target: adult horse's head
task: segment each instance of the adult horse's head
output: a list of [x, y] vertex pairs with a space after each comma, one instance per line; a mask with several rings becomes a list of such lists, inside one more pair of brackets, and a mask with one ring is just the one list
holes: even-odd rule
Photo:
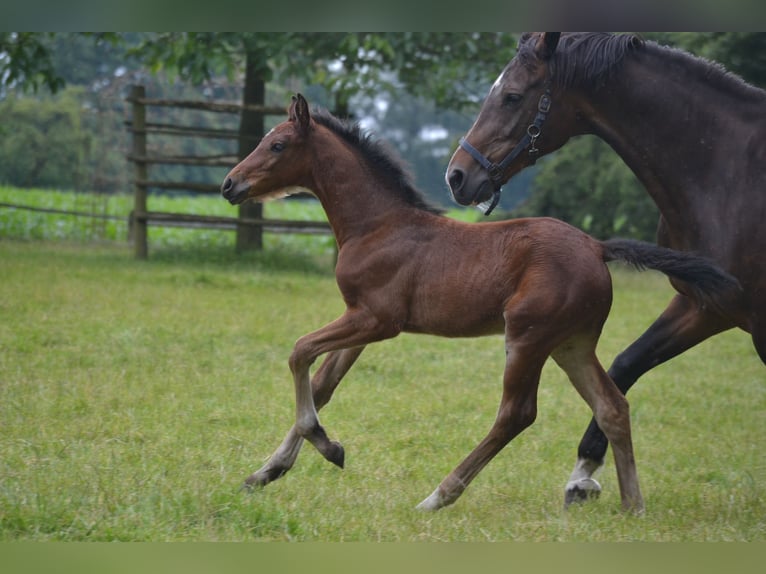
[[305, 144], [306, 138], [313, 127], [308, 105], [304, 97], [300, 94], [293, 96], [288, 114], [288, 120], [278, 125], [267, 134], [250, 154], [230, 171], [224, 180], [221, 189], [223, 197], [234, 205], [243, 203], [250, 199], [261, 202], [279, 198], [299, 192], [311, 191], [301, 185], [308, 180], [310, 168], [305, 161], [299, 161], [301, 147]]
[[568, 139], [556, 136], [556, 130], [550, 129], [550, 119], [556, 116], [556, 122], [567, 121], [567, 111], [563, 106], [559, 106], [552, 91], [552, 62], [561, 33], [524, 34], [520, 39], [517, 54], [507, 65], [490, 90], [475, 122], [452, 157], [447, 169], [446, 178], [454, 200], [461, 205], [477, 205], [487, 202], [485, 212], [491, 210], [498, 200], [500, 187], [513, 175], [535, 162], [537, 158], [560, 147]]

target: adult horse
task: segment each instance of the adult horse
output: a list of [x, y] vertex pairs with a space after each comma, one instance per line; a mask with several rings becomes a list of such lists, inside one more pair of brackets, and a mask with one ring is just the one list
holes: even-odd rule
[[[611, 304], [611, 280], [605, 261], [621, 259], [638, 266], [649, 266], [691, 283], [708, 305], [727, 307], [739, 294], [737, 282], [704, 259], [643, 243], [623, 240], [601, 242], [558, 220], [543, 218], [471, 225], [442, 217], [424, 201], [400, 163], [378, 143], [363, 135], [358, 126], [348, 126], [326, 113], [310, 114], [306, 100], [300, 95], [294, 98], [287, 120], [268, 133], [250, 155], [230, 171], [222, 186], [222, 195], [234, 205], [250, 199], [261, 201], [282, 197], [298, 190], [309, 190], [321, 201], [338, 244], [336, 278], [347, 309], [339, 319], [298, 340], [289, 359], [296, 395], [296, 423], [267, 463], [246, 480], [246, 485], [266, 485], [291, 469], [305, 438], [328, 460], [343, 467], [344, 448], [328, 438], [316, 415], [367, 344], [408, 332], [460, 337], [505, 333], [506, 362], [500, 408], [488, 435], [419, 507], [433, 511], [455, 501], [479, 471], [514, 437], [535, 419], [537, 389], [542, 367], [549, 356], [553, 357], [591, 408], [612, 443], [623, 508], [641, 511], [643, 507], [632, 451], [627, 402], [597, 361], [595, 347]], [[319, 356], [328, 355], [311, 380], [308, 369]]]
[[[745, 294], [738, 306], [727, 313], [699, 304], [680, 281], [670, 280], [678, 292], [661, 315], [644, 334], [616, 358], [608, 373], [625, 394], [642, 374], [715, 334], [736, 326], [750, 333], [758, 355], [766, 363], [766, 100], [766, 92], [747, 84], [709, 61], [629, 35], [539, 33], [522, 35], [515, 55], [492, 86], [475, 121], [451, 159], [445, 176], [455, 199], [462, 204], [496, 203], [501, 185], [539, 157], [560, 148], [573, 135], [594, 134], [610, 144], [642, 182], [660, 210], [658, 244], [707, 255], [739, 279]], [[591, 422], [578, 448], [578, 459], [566, 488], [566, 503], [600, 493], [600, 486], [591, 476], [601, 466], [608, 442], [595, 421]]]

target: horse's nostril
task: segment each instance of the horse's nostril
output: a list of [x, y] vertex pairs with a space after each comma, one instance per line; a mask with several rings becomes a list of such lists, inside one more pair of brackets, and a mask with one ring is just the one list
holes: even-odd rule
[[448, 177], [448, 183], [450, 187], [453, 192], [458, 191], [462, 186], [464, 179], [464, 172], [458, 168], [454, 168], [450, 173]]
[[232, 190], [234, 186], [232, 178], [228, 177], [224, 180], [224, 181], [221, 187], [221, 191], [223, 195], [225, 195]]

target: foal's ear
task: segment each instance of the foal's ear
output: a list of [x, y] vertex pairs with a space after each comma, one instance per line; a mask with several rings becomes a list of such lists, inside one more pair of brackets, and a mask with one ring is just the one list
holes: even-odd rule
[[292, 97], [292, 102], [289, 111], [289, 120], [295, 124], [300, 132], [307, 133], [309, 128], [310, 118], [308, 103], [304, 97], [300, 94], [297, 94]]
[[559, 32], [543, 32], [541, 35], [536, 45], [536, 53], [540, 59], [547, 60], [554, 54], [560, 39], [561, 33]]

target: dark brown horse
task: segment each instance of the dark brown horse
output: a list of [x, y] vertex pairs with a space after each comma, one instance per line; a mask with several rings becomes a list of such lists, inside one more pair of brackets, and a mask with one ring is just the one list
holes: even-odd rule
[[[517, 52], [490, 90], [476, 120], [447, 167], [447, 180], [455, 200], [464, 205], [496, 200], [501, 185], [539, 157], [560, 148], [572, 135], [595, 134], [610, 144], [643, 183], [661, 212], [657, 243], [676, 249], [707, 255], [739, 279], [745, 292], [740, 304], [726, 313], [699, 303], [680, 280], [670, 280], [678, 292], [664, 312], [641, 337], [618, 356], [608, 372], [624, 394], [642, 374], [717, 333], [737, 326], [751, 334], [759, 358], [766, 363], [766, 93], [725, 72], [720, 66], [675, 49], [660, 46], [633, 35], [537, 33], [522, 36]], [[584, 498], [601, 490], [591, 476], [603, 462], [608, 441], [593, 420], [580, 443], [577, 463], [566, 489], [566, 501]]]
[[[378, 143], [363, 135], [358, 127], [345, 124], [325, 113], [310, 114], [306, 100], [300, 95], [293, 99], [288, 120], [270, 131], [251, 154], [231, 171], [222, 185], [222, 195], [233, 204], [279, 198], [299, 190], [312, 192], [323, 205], [339, 246], [336, 279], [347, 308], [341, 318], [298, 340], [288, 361], [296, 391], [296, 423], [268, 462], [246, 480], [246, 485], [266, 485], [291, 469], [305, 438], [330, 461], [343, 467], [344, 452], [340, 444], [329, 439], [316, 414], [330, 399], [333, 392], [367, 344], [397, 336], [400, 332], [425, 333], [447, 337], [472, 337], [504, 332], [506, 361], [500, 408], [488, 435], [419, 507], [432, 511], [454, 502], [480, 470], [515, 436], [535, 420], [537, 389], [542, 367], [550, 355], [567, 374], [612, 443], [623, 508], [641, 511], [643, 507], [633, 455], [627, 402], [596, 359], [595, 348], [612, 301], [611, 278], [605, 262], [617, 259], [660, 270], [694, 285], [709, 306], [729, 305], [728, 298], [738, 296], [738, 283], [703, 259], [638, 242], [618, 240], [603, 243], [558, 220], [544, 218], [469, 225], [443, 217], [426, 203], [399, 162]], [[324, 353], [328, 355], [311, 380], [308, 369]]]

